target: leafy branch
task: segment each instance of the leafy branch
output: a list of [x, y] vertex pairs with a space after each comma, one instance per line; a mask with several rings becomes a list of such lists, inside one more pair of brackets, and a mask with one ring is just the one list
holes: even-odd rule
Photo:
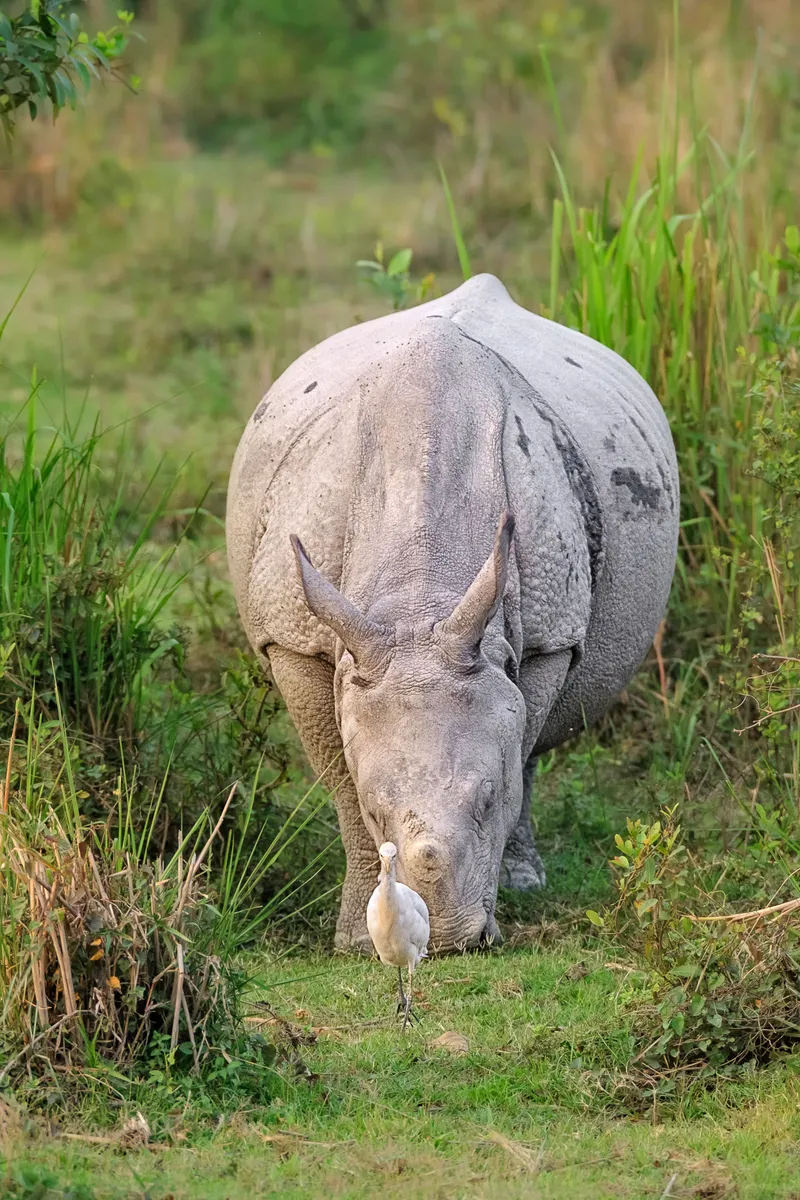
[[[88, 89], [93, 79], [99, 79], [104, 75], [117, 75], [114, 64], [122, 55], [130, 40], [129, 31], [134, 15], [124, 10], [117, 11], [118, 25], [91, 38], [81, 27], [77, 13], [64, 14], [62, 0], [31, 0], [30, 7], [20, 15], [12, 18], [0, 11], [0, 120], [9, 139], [14, 135], [18, 111], [26, 104], [32, 120], [37, 117], [42, 103], [51, 102], [55, 117], [65, 106], [76, 107], [79, 84]], [[132, 78], [130, 86], [135, 87], [139, 81]]]

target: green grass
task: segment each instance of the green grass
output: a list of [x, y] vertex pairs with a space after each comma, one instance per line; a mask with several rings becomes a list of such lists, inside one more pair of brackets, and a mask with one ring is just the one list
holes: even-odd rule
[[[268, 998], [309, 1040], [298, 1051], [315, 1080], [286, 1083], [269, 1107], [195, 1116], [191, 1108], [141, 1096], [138, 1101], [152, 1126], [154, 1149], [122, 1153], [78, 1140], [41, 1136], [32, 1143], [17, 1142], [10, 1155], [16, 1170], [49, 1170], [55, 1178], [54, 1196], [86, 1185], [94, 1196], [208, 1197], [254, 1196], [541, 1197], [660, 1197], [674, 1173], [673, 1195], [788, 1200], [800, 1187], [800, 1170], [794, 1150], [800, 1089], [792, 1062], [758, 1074], [749, 1083], [692, 1095], [680, 1112], [648, 1108], [628, 1118], [592, 1078], [592, 1059], [623, 1062], [627, 1019], [619, 1001], [619, 973], [604, 968], [604, 956], [567, 937], [556, 948], [507, 950], [495, 956], [453, 958], [425, 964], [419, 973], [416, 1001], [424, 1022], [402, 1036], [391, 1016], [395, 1002], [392, 973], [375, 962], [332, 961], [326, 954], [263, 962], [255, 992]], [[455, 1054], [432, 1043], [448, 1030], [467, 1038], [467, 1054]], [[575, 962], [584, 962], [590, 973], [576, 982], [565, 977]], [[86, 1132], [86, 1122], [76, 1115], [61, 1126], [67, 1132]], [[129, 1108], [102, 1121], [101, 1136]]]

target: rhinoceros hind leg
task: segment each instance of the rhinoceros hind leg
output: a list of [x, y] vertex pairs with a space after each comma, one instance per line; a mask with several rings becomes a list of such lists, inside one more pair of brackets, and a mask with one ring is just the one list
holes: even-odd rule
[[501, 886], [521, 891], [531, 891], [544, 887], [546, 883], [546, 874], [543, 862], [536, 849], [531, 826], [530, 806], [537, 759], [531, 754], [526, 764], [523, 775], [523, 801], [519, 819], [507, 843], [503, 856], [499, 881]]

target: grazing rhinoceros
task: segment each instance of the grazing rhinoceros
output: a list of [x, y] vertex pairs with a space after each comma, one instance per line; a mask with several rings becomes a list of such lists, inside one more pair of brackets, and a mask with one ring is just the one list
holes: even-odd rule
[[650, 645], [665, 609], [675, 562], [679, 515], [679, 485], [671, 432], [657, 398], [636, 371], [613, 352], [583, 335], [522, 310], [495, 277], [481, 274], [440, 299], [345, 330], [304, 354], [281, 376], [255, 410], [238, 448], [231, 477], [227, 519], [228, 555], [241, 618], [252, 646], [271, 669], [313, 767], [334, 790], [347, 864], [336, 939], [338, 947], [369, 948], [364, 914], [379, 870], [377, 846], [391, 840], [399, 849], [399, 877], [421, 893], [430, 908], [432, 948], [471, 946], [494, 935], [497, 883], [519, 888], [541, 887], [546, 877], [532, 837], [529, 808], [536, 758], [601, 716], [632, 677]]

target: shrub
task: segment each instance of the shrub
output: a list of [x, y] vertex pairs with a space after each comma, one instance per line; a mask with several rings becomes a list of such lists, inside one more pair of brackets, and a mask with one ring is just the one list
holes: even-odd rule
[[[711, 1079], [742, 1067], [768, 1062], [776, 1052], [796, 1047], [800, 1038], [800, 899], [759, 907], [743, 913], [720, 914], [726, 898], [721, 890], [722, 866], [707, 860], [703, 869], [692, 859], [683, 843], [673, 808], [654, 823], [628, 820], [625, 833], [616, 835], [617, 854], [612, 861], [617, 885], [617, 901], [602, 915], [589, 910], [588, 918], [614, 940], [615, 957], [624, 952], [634, 969], [625, 986], [624, 998], [634, 1009], [635, 1050], [628, 1074], [639, 1071], [660, 1096], [695, 1078]], [[716, 870], [717, 883], [707, 882]]]

